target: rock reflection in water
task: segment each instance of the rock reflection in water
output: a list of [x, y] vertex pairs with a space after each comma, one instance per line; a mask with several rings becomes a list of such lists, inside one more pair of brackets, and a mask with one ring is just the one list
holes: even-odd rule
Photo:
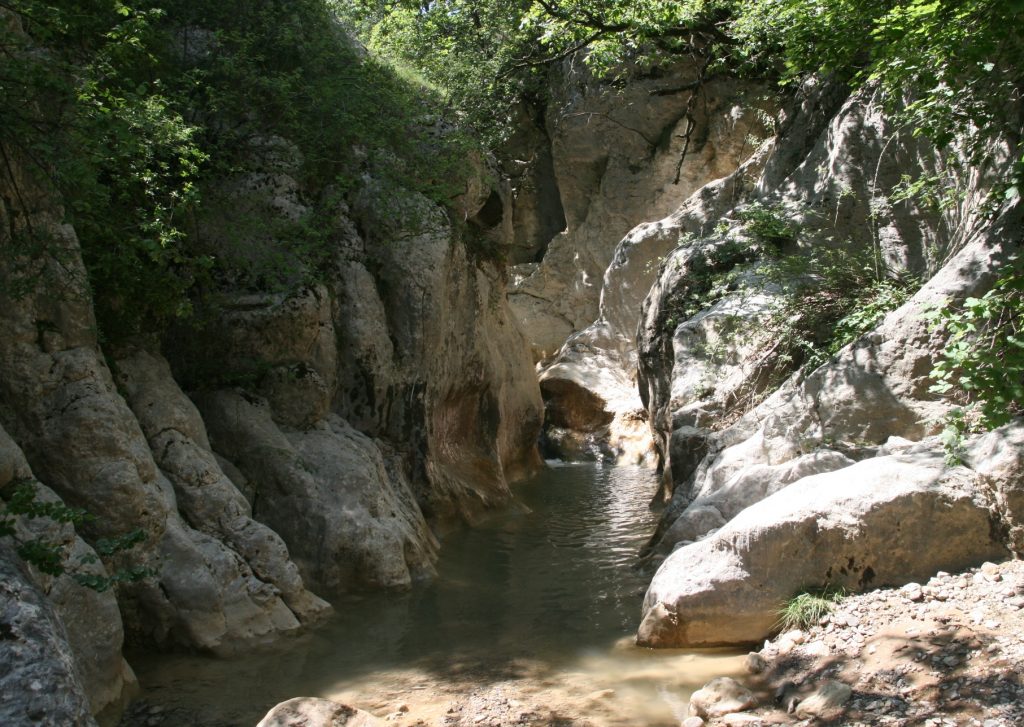
[[444, 541], [437, 582], [403, 594], [376, 594], [337, 601], [337, 618], [325, 628], [264, 653], [229, 661], [177, 656], [136, 656], [133, 662], [143, 683], [145, 704], [162, 706], [161, 715], [185, 714], [196, 725], [252, 725], [277, 702], [296, 696], [322, 696], [348, 702], [402, 725], [549, 723], [589, 725], [678, 724], [680, 706], [707, 678], [740, 670], [740, 659], [732, 653], [648, 651], [631, 645], [648, 576], [635, 569], [635, 555], [655, 523], [647, 504], [656, 487], [655, 474], [647, 468], [557, 464], [516, 490], [529, 512], [519, 509], [497, 516], [478, 528], [453, 533]]

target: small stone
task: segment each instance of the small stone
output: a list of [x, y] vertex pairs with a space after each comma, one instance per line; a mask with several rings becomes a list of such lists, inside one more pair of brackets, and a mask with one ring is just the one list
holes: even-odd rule
[[960, 661], [957, 657], [953, 656], [948, 656], [942, 659], [943, 664], [949, 667], [954, 667], [958, 665]]
[[852, 689], [847, 685], [841, 682], [833, 680], [826, 680], [819, 685], [812, 694], [802, 701], [796, 708], [796, 715], [800, 718], [822, 718], [841, 709], [852, 695]]
[[692, 695], [689, 708], [692, 715], [702, 717], [720, 717], [729, 713], [743, 711], [755, 705], [756, 701], [752, 692], [734, 679], [727, 677], [720, 677], [710, 681]]
[[768, 665], [764, 657], [759, 652], [751, 652], [747, 654], [745, 661], [745, 667], [748, 673], [755, 674], [759, 674], [765, 671]]
[[806, 636], [802, 630], [792, 630], [782, 635], [781, 639], [786, 639], [797, 645], [804, 643]]
[[828, 656], [830, 652], [829, 648], [825, 642], [819, 640], [805, 645], [802, 650], [804, 654], [814, 657], [823, 657]]
[[692, 716], [687, 718], [681, 723], [681, 727], [704, 727], [705, 721], [701, 718], [696, 716]]
[[923, 600], [923, 590], [919, 583], [908, 583], [899, 590], [907, 598], [914, 603]]

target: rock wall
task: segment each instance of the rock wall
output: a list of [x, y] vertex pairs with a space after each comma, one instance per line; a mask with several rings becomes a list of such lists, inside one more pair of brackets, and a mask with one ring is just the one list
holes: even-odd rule
[[[572, 459], [610, 459], [622, 462], [655, 462], [644, 406], [637, 395], [635, 334], [640, 303], [657, 276], [657, 261], [678, 242], [674, 234], [663, 235], [641, 223], [667, 215], [707, 182], [730, 174], [756, 150], [772, 124], [775, 105], [762, 86], [725, 79], [712, 80], [697, 89], [693, 69], [685, 64], [645, 75], [630, 73], [624, 83], [612, 84], [593, 78], [579, 59], [570, 59], [552, 76], [551, 97], [542, 119], [524, 113], [520, 130], [503, 156], [533, 160], [524, 169], [512, 168], [512, 196], [509, 214], [516, 244], [523, 248], [522, 235], [531, 235], [538, 260], [513, 266], [512, 308], [531, 341], [534, 359], [543, 363], [540, 378], [547, 411], [546, 448], [550, 454]], [[563, 225], [552, 238], [549, 234], [556, 222]]]
[[[89, 576], [108, 577], [107, 569], [98, 561], [95, 551], [75, 532], [74, 526], [47, 519], [18, 517], [12, 543], [0, 543], [0, 569], [4, 570], [5, 591], [0, 601], [5, 639], [0, 639], [9, 649], [0, 658], [8, 683], [3, 692], [13, 697], [4, 701], [5, 723], [16, 724], [27, 718], [63, 724], [91, 723], [90, 714], [115, 717], [137, 687], [135, 676], [121, 654], [125, 631], [113, 591], [99, 592], [81, 587], [69, 574], [51, 575], [25, 564], [15, 551], [14, 543], [24, 544], [39, 539], [64, 546], [60, 566]], [[23, 453], [6, 432], [0, 427], [0, 494], [27, 482], [35, 486], [37, 502], [62, 504], [57, 494], [37, 481]]]
[[[338, 207], [330, 245], [330, 269], [312, 284], [295, 284], [288, 293], [258, 293], [225, 280], [214, 305], [201, 309], [196, 325], [129, 342], [101, 345], [75, 230], [65, 223], [59, 199], [43, 180], [13, 157], [0, 180], [0, 248], [10, 252], [0, 262], [0, 302], [0, 427], [4, 470], [31, 475], [41, 494], [87, 510], [97, 518], [74, 532], [53, 532], [80, 556], [89, 542], [142, 528], [147, 539], [127, 553], [105, 559], [106, 572], [145, 567], [154, 575], [97, 595], [68, 579], [54, 581], [35, 575], [66, 627], [80, 691], [95, 714], [116, 713], [134, 677], [120, 655], [122, 638], [140, 644], [234, 653], [321, 622], [332, 610], [324, 598], [358, 587], [404, 587], [433, 574], [438, 551], [436, 533], [511, 499], [510, 483], [542, 465], [535, 445], [544, 413], [527, 345], [507, 307], [502, 267], [472, 255], [439, 208], [412, 196], [419, 223], [413, 232], [389, 224], [372, 178], [356, 208]], [[200, 223], [203, 242], [226, 256], [239, 253], [233, 236], [219, 237], [237, 213], [288, 220], [309, 210], [296, 177], [300, 161], [286, 141], [270, 139], [254, 146], [268, 161], [258, 178], [228, 179], [211, 199], [230, 204], [232, 190], [239, 195], [236, 207], [208, 206]], [[32, 258], [14, 254], [14, 236], [28, 234], [45, 243]], [[265, 255], [276, 241], [257, 236], [245, 254]]]
[[[534, 256], [515, 256], [510, 304], [530, 339], [535, 360], [548, 360], [570, 337], [598, 319], [604, 278], [618, 243], [636, 224], [668, 214], [693, 192], [711, 180], [730, 174], [757, 147], [772, 117], [762, 110], [773, 106], [762, 86], [725, 79], [714, 80], [694, 92], [695, 69], [685, 64], [648, 73], [628, 72], [626, 82], [613, 84], [593, 78], [580, 56], [566, 60], [552, 75], [549, 101], [543, 111], [523, 112], [519, 130], [502, 154], [512, 181], [510, 218], [516, 247]], [[634, 334], [631, 325], [623, 333], [629, 339]]]
[[[644, 303], [638, 339], [640, 382], [665, 471], [665, 494], [672, 496], [651, 543], [650, 556], [662, 563], [645, 600], [640, 642], [672, 646], [755, 641], [771, 630], [778, 607], [799, 589], [839, 584], [852, 588], [898, 584], [942, 570], [964, 568], [1018, 548], [1003, 501], [1020, 487], [1020, 473], [1003, 474], [999, 488], [985, 472], [945, 466], [934, 434], [949, 404], [929, 393], [929, 373], [944, 342], [928, 325], [925, 312], [945, 302], [983, 294], [995, 280], [995, 270], [1022, 247], [1020, 201], [990, 211], [983, 207], [991, 180], [1011, 157], [1009, 144], [993, 143], [988, 167], [946, 167], [941, 154], [893, 129], [868, 90], [848, 97], [837, 88], [807, 88], [780, 135], [763, 149], [756, 183], [745, 185], [731, 179], [702, 191], [662, 224], [691, 234], [665, 258], [659, 278]], [[756, 280], [693, 316], [678, 315], [713, 266], [743, 266], [722, 252], [743, 235], [742, 210], [756, 201], [783, 210], [801, 225], [796, 247], [843, 244], [847, 250], [873, 250], [889, 269], [914, 272], [927, 281], [908, 301], [813, 372], [794, 374], [775, 391], [763, 375], [773, 346], [758, 336], [759, 323], [777, 291]], [[940, 210], [889, 196], [901, 175], [940, 172], [957, 180], [957, 201]]]
[[73, 727], [93, 727], [97, 724], [90, 713], [90, 707], [62, 624], [53, 607], [26, 572], [19, 558], [7, 544], [0, 544], [0, 625], [4, 637], [0, 641], [0, 663], [5, 667], [0, 674], [0, 684], [5, 698], [0, 703], [0, 720], [9, 725], [58, 724]]

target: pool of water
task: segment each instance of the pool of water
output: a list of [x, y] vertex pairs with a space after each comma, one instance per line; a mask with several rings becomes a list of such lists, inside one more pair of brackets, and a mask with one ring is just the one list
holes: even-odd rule
[[229, 660], [179, 655], [129, 655], [143, 688], [142, 699], [163, 714], [188, 713], [189, 724], [212, 726], [253, 725], [276, 703], [295, 696], [323, 696], [364, 708], [398, 725], [507, 724], [518, 723], [611, 726], [620, 725], [678, 725], [690, 693], [714, 676], [740, 672], [740, 657], [733, 652], [690, 652], [640, 649], [632, 643], [649, 574], [636, 569], [636, 554], [655, 524], [647, 505], [657, 485], [651, 469], [590, 464], [554, 465], [515, 490], [523, 507], [498, 515], [477, 528], [458, 531], [444, 538], [437, 582], [403, 593], [382, 593], [336, 601], [337, 616], [327, 626], [266, 652]]

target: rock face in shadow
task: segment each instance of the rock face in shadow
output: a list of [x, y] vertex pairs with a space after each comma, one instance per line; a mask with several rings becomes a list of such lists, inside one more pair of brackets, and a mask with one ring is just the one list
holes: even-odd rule
[[121, 589], [118, 596], [126, 628], [135, 638], [166, 645], [175, 644], [227, 652], [297, 629], [300, 624], [275, 587], [259, 579], [241, 556], [228, 545], [182, 520], [174, 489], [157, 464], [138, 420], [118, 391], [96, 339], [96, 328], [74, 229], [59, 223], [62, 214], [51, 193], [26, 175], [6, 182], [18, 188], [28, 212], [4, 209], [4, 231], [25, 223], [49, 232], [53, 247], [37, 263], [38, 284], [27, 294], [3, 301], [5, 314], [0, 320], [0, 393], [5, 428], [22, 448], [35, 476], [69, 504], [84, 508], [98, 519], [82, 532], [87, 538], [119, 536], [141, 527], [148, 539], [133, 551], [134, 564], [153, 569], [155, 577]]
[[222, 470], [211, 449], [205, 425], [194, 404], [180, 389], [172, 377], [169, 367], [163, 359], [145, 351], [134, 350], [117, 359], [116, 380], [140, 424], [158, 465], [173, 486], [179, 509], [192, 527], [222, 541], [243, 558], [256, 577], [277, 589], [283, 601], [302, 623], [315, 623], [330, 612], [329, 605], [306, 589], [281, 537], [264, 524], [253, 519], [250, 505], [234, 484]]
[[[76, 532], [72, 525], [47, 519], [19, 517], [15, 521], [14, 543], [0, 543], [0, 568], [5, 570], [3, 581], [9, 588], [0, 601], [4, 627], [19, 634], [13, 639], [33, 642], [11, 650], [0, 661], [15, 673], [36, 668], [21, 660], [26, 650], [55, 651], [48, 659], [56, 660], [45, 668], [58, 670], [50, 676], [56, 681], [40, 680], [41, 689], [14, 682], [4, 687], [4, 693], [12, 697], [5, 724], [21, 724], [15, 717], [16, 704], [26, 710], [21, 719], [31, 716], [36, 709], [44, 709], [46, 716], [35, 716], [36, 722], [78, 724], [72, 715], [61, 718], [50, 709], [64, 709], [80, 696], [85, 702], [86, 714], [116, 716], [137, 687], [136, 678], [121, 653], [125, 635], [114, 591], [97, 592], [74, 581], [73, 574], [105, 578], [109, 575], [94, 551]], [[36, 480], [20, 449], [0, 427], [0, 495], [7, 499], [19, 485], [31, 485], [38, 503], [63, 505], [55, 493]], [[60, 566], [68, 571], [59, 575], [51, 575], [23, 563], [12, 545], [38, 540], [63, 545]], [[51, 689], [68, 692], [48, 697], [56, 702], [64, 701], [64, 705], [32, 706], [33, 699], [44, 703]], [[70, 665], [72, 672], [67, 678], [57, 675]], [[73, 683], [61, 686], [64, 679], [72, 679]], [[39, 622], [29, 626], [27, 618]]]
[[354, 585], [366, 587], [402, 587], [432, 574], [438, 547], [406, 480], [391, 475], [378, 444], [333, 414], [316, 427], [301, 431], [282, 431], [272, 419], [266, 401], [251, 400], [241, 393], [225, 391], [199, 398], [214, 440], [221, 452], [238, 466], [253, 488], [254, 515], [291, 544], [290, 550], [308, 582], [321, 593], [334, 594]]
[[72, 727], [93, 727], [97, 724], [90, 714], [90, 706], [76, 669], [76, 664], [62, 624], [53, 607], [27, 574], [18, 556], [5, 544], [0, 544], [0, 627], [4, 635], [0, 642], [0, 688], [5, 697], [0, 701], [0, 721], [9, 725], [50, 724]]

